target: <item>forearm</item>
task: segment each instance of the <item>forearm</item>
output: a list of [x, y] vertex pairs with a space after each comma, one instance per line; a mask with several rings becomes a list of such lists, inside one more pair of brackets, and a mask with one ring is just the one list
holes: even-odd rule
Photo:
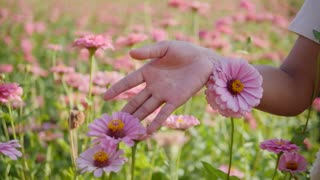
[[279, 115], [289, 116], [296, 115], [304, 111], [312, 102], [312, 95], [315, 84], [317, 64], [317, 59], [320, 49], [319, 45], [303, 37], [299, 37], [290, 53], [283, 63], [279, 68], [267, 66], [256, 66], [257, 69], [263, 77], [263, 88], [264, 90], [263, 97], [260, 104], [257, 108], [267, 112]]

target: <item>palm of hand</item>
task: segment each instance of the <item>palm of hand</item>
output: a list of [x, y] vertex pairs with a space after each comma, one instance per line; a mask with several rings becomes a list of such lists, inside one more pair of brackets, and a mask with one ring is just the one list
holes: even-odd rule
[[138, 59], [146, 59], [155, 58], [137, 70], [133, 72], [110, 88], [105, 95], [105, 99], [111, 99], [122, 92], [127, 90], [144, 82], [146, 83], [146, 87], [129, 101], [121, 111], [127, 112], [142, 120], [162, 105], [161, 110], [148, 128], [148, 132], [151, 133], [161, 126], [161, 125], [173, 111], [184, 103], [193, 95], [203, 87], [212, 71], [213, 64], [208, 55], [208, 51], [197, 46], [183, 42], [174, 41], [172, 42], [168, 42], [160, 43], [134, 51], [131, 54], [132, 57]]

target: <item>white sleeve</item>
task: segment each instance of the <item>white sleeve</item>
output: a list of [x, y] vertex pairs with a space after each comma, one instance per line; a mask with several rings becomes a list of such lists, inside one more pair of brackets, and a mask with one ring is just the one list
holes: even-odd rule
[[296, 33], [314, 41], [320, 44], [320, 40], [315, 38], [314, 31], [316, 31], [320, 32], [320, 0], [305, 0], [305, 1], [299, 12], [291, 23], [288, 29]]

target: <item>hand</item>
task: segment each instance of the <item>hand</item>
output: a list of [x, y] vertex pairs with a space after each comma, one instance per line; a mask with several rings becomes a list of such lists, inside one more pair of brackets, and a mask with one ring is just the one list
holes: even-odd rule
[[108, 89], [104, 96], [104, 100], [109, 100], [123, 92], [144, 82], [146, 83], [146, 87], [141, 92], [136, 95], [123, 107], [122, 111], [129, 113], [142, 120], [162, 105], [161, 109], [147, 130], [149, 134], [157, 130], [173, 111], [183, 104], [204, 86], [213, 68], [213, 60], [218, 56], [209, 50], [186, 42], [178, 41], [165, 41], [154, 44], [138, 49], [132, 50], [130, 53], [131, 57], [138, 60], [153, 59], [139, 69], [131, 73]]

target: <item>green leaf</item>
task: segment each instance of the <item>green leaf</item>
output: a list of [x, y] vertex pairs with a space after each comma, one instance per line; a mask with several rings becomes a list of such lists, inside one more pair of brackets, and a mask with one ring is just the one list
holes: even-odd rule
[[313, 32], [315, 38], [320, 42], [320, 32], [314, 29]]
[[156, 172], [152, 174], [152, 180], [170, 180], [165, 176], [167, 175], [161, 172]]

